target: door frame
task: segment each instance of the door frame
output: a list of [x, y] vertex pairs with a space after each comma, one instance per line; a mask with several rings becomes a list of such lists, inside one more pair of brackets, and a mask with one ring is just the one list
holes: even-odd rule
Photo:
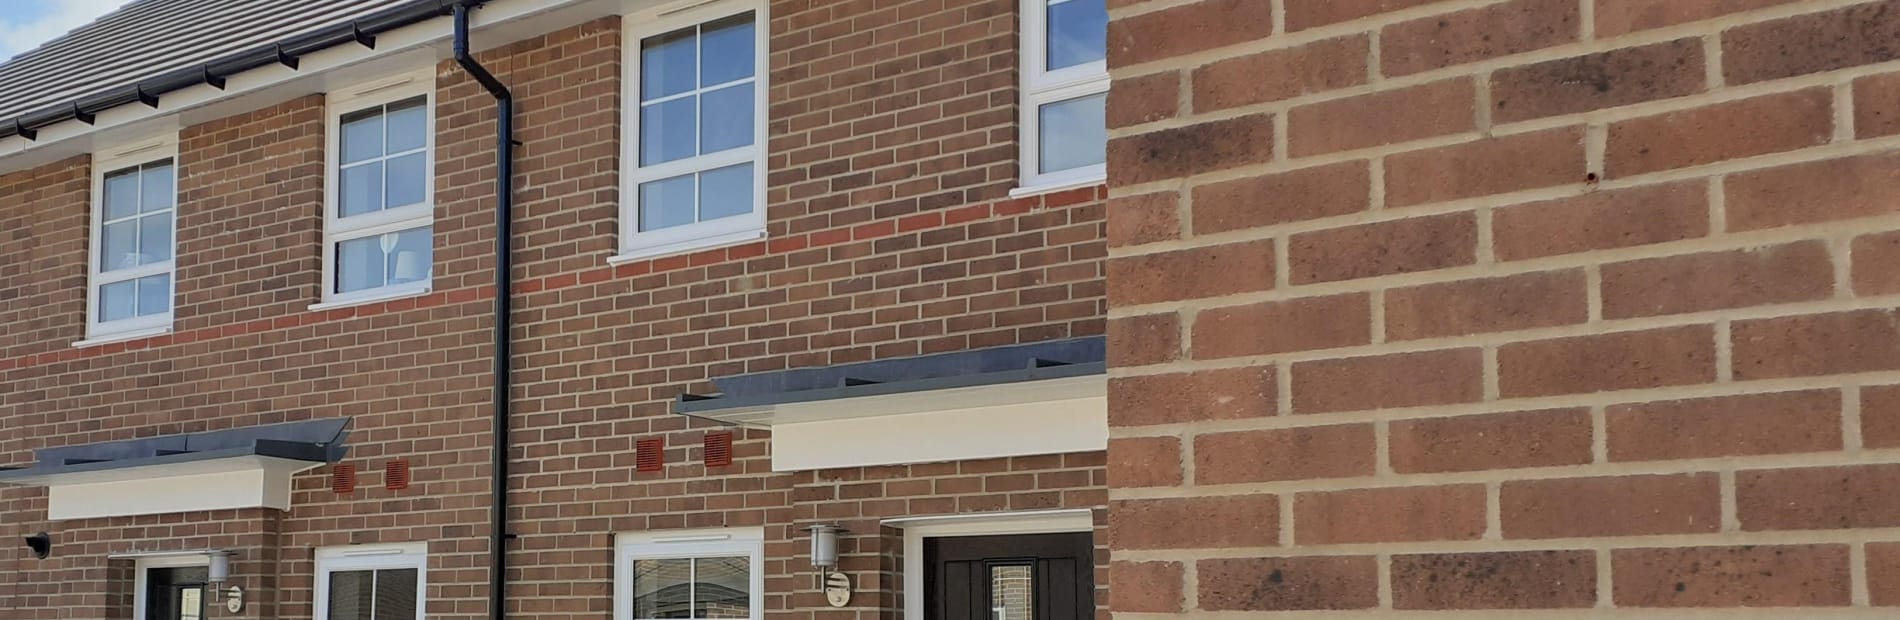
[[[155, 620], [147, 618], [147, 604], [148, 571], [152, 569], [200, 567], [208, 567], [210, 563], [209, 557], [201, 552], [196, 554], [186, 555], [172, 555], [141, 557], [135, 560], [134, 599], [133, 620]], [[213, 593], [208, 586], [205, 593], [207, 609], [210, 609]]]
[[924, 539], [930, 538], [1003, 535], [1095, 532], [1093, 508], [1025, 512], [983, 513], [892, 519], [884, 521], [883, 525], [904, 529], [903, 565], [905, 601], [904, 612], [905, 620], [925, 620], [924, 599]]

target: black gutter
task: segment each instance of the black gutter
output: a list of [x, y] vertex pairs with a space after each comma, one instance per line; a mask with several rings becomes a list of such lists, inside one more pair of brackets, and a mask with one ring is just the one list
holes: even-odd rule
[[512, 538], [507, 531], [511, 363], [512, 292], [511, 215], [513, 203], [513, 100], [510, 90], [479, 63], [469, 52], [469, 7], [480, 2], [466, 1], [454, 5], [454, 59], [495, 98], [497, 107], [496, 234], [494, 331], [493, 422], [491, 481], [492, 496], [490, 602], [489, 617], [493, 620], [505, 618], [507, 555], [507, 543]]
[[112, 108], [141, 103], [156, 108], [160, 96], [205, 83], [223, 89], [225, 78], [254, 69], [280, 63], [296, 70], [301, 56], [340, 45], [358, 44], [374, 48], [376, 35], [445, 15], [454, 7], [482, 5], [488, 0], [413, 0], [357, 19], [244, 50], [194, 66], [173, 71], [104, 92], [50, 105], [40, 110], [0, 120], [0, 139], [16, 136], [37, 140], [37, 130], [70, 120], [91, 123], [96, 114]]

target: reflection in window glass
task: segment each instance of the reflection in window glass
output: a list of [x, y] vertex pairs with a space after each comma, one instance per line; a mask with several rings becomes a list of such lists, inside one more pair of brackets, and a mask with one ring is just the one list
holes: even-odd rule
[[330, 572], [329, 577], [326, 620], [412, 620], [418, 616], [419, 595], [419, 570], [412, 568]]
[[1033, 620], [1033, 568], [1028, 565], [1000, 565], [991, 567], [991, 582], [990, 589], [992, 620]]
[[377, 288], [385, 286], [427, 281], [431, 277], [432, 259], [432, 226], [343, 241], [336, 244], [336, 292], [344, 293]]
[[1047, 173], [1074, 169], [1104, 163], [1106, 158], [1106, 132], [1105, 115], [1106, 93], [1043, 105], [1040, 109], [1040, 172]]
[[633, 561], [633, 585], [634, 617], [640, 619], [692, 618], [703, 619], [734, 619], [751, 617], [751, 563], [748, 557], [713, 557], [692, 559], [642, 559]]
[[635, 617], [644, 619], [691, 618], [691, 599], [692, 561], [685, 559], [650, 559], [634, 561], [633, 596]]
[[1047, 69], [1052, 71], [1082, 64], [1104, 60], [1106, 56], [1106, 33], [1108, 17], [1104, 0], [1050, 0], [1047, 12]]
[[330, 573], [328, 588], [328, 620], [372, 620], [375, 599], [374, 578], [374, 571], [340, 571]]
[[101, 204], [96, 229], [95, 321], [100, 323], [165, 314], [171, 311], [171, 274], [169, 264], [174, 254], [175, 169], [172, 161], [168, 159], [105, 174], [102, 180]]
[[424, 98], [415, 98], [352, 113], [341, 118], [341, 144], [337, 217], [345, 218], [422, 203], [425, 199], [428, 182], [426, 160], [426, 114]]
[[726, 557], [722, 558], [703, 558], [695, 560], [694, 597], [693, 609], [695, 618], [731, 619], [750, 617], [750, 559], [745, 557]]

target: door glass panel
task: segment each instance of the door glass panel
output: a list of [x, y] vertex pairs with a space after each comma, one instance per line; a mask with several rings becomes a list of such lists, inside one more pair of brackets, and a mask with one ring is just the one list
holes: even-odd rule
[[1033, 620], [1033, 567], [1028, 565], [1000, 565], [990, 567], [991, 599], [990, 604], [992, 620]]
[[201, 620], [203, 616], [204, 605], [202, 588], [191, 587], [182, 589], [180, 593], [180, 607], [178, 616], [179, 620]]

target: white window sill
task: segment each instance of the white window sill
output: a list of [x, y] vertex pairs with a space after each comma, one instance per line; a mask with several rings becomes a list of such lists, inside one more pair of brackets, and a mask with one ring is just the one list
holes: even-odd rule
[[1107, 181], [1105, 176], [1089, 177], [1075, 180], [1033, 185], [1016, 188], [1011, 190], [1008, 195], [1011, 199], [1029, 197], [1101, 185]]
[[95, 335], [73, 343], [73, 348], [83, 348], [142, 339], [171, 333], [172, 328], [168, 326], [158, 327]]
[[420, 288], [406, 288], [358, 297], [354, 297], [318, 303], [309, 306], [308, 311], [322, 311], [391, 301], [423, 296], [432, 292], [432, 286], [424, 286]]
[[765, 238], [766, 234], [763, 229], [755, 229], [660, 245], [628, 249], [606, 259], [609, 265], [617, 265], [740, 245], [758, 241]]

